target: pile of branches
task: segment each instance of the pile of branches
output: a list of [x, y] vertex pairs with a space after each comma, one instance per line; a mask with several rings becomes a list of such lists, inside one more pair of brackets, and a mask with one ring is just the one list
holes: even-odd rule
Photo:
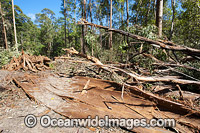
[[18, 58], [14, 57], [12, 59], [9, 64], [8, 64], [4, 66], [3, 67], [4, 70], [7, 70], [12, 71], [12, 70], [16, 71], [17, 70], [21, 70], [21, 69], [25, 71], [29, 70], [33, 72], [41, 71], [49, 69], [49, 62], [51, 61], [48, 57], [42, 56], [32, 56], [24, 53], [23, 49], [22, 52], [20, 56]]
[[[149, 58], [155, 62], [151, 65], [156, 67], [158, 68], [156, 73], [160, 75], [167, 75], [165, 76], [149, 76], [152, 74], [145, 74], [141, 71], [139, 70], [144, 69], [138, 66], [137, 66], [139, 71], [143, 74], [142, 75], [138, 75], [137, 73], [128, 72], [124, 70], [114, 67], [116, 68], [111, 68], [114, 69], [122, 72], [125, 73], [131, 77], [132, 77], [136, 80], [134, 81], [145, 82], [168, 82], [178, 84], [194, 84], [199, 86], [200, 84], [200, 80], [193, 77], [176, 70], [175, 68], [182, 68], [187, 69], [193, 71], [200, 72], [200, 69], [184, 64], [187, 62], [194, 61], [199, 61], [200, 59], [200, 50], [176, 44], [170, 41], [157, 39], [159, 40], [152, 40], [148, 38], [140, 36], [124, 31], [107, 27], [106, 26], [98, 25], [85, 21], [87, 20], [81, 19], [82, 20], [78, 22], [78, 24], [83, 25], [87, 25], [92, 26], [121, 34], [131, 38], [135, 40], [142, 41], [141, 47], [139, 52], [136, 51], [136, 54], [132, 55], [131, 56], [128, 61], [129, 61], [137, 56], [142, 56], [146, 58]], [[151, 45], [152, 46], [156, 48], [154, 49], [161, 49], [168, 59], [167, 63], [158, 59], [152, 54], [147, 50], [143, 50], [143, 42], [147, 45]], [[187, 81], [186, 79], [180, 79], [179, 77], [172, 75], [174, 76], [168, 75], [172, 72], [187, 78]], [[178, 58], [177, 53], [181, 55], [183, 55], [182, 56]], [[76, 53], [77, 55], [77, 52], [73, 52], [68, 50], [68, 52]], [[130, 45], [129, 47], [135, 47]], [[145, 68], [147, 71], [150, 71]], [[133, 42], [136, 43], [138, 42]], [[183, 57], [182, 59], [180, 58]]]

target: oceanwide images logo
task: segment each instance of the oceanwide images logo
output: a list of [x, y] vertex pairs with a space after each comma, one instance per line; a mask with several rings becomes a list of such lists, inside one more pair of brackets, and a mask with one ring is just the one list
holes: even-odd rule
[[[49, 127], [87, 127], [125, 127], [128, 129], [132, 129], [135, 127], [175, 127], [175, 120], [173, 119], [152, 119], [147, 122], [147, 119], [143, 118], [144, 119], [137, 119], [127, 118], [129, 119], [121, 118], [122, 119], [116, 118], [109, 118], [109, 116], [104, 116], [104, 118], [99, 118], [99, 116], [95, 116], [95, 118], [93, 118], [90, 116], [89, 116], [85, 119], [71, 119], [53, 118], [49, 117], [51, 116], [45, 115], [40, 118], [40, 124], [41, 126], [46, 128]], [[34, 115], [30, 114], [25, 117], [24, 122], [27, 127], [31, 128], [37, 125], [37, 119]]]

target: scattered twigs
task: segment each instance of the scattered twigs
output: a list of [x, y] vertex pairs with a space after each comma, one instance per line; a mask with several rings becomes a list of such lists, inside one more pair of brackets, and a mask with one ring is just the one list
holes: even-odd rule
[[177, 83], [176, 87], [179, 89], [180, 99], [183, 100], [184, 99], [182, 91], [179, 85]]
[[122, 89], [121, 98], [123, 101], [124, 91], [124, 82], [122, 85]]

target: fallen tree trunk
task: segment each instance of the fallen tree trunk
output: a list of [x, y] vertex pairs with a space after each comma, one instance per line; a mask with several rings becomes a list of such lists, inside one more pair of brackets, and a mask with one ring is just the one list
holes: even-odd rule
[[119, 30], [111, 28], [111, 29], [108, 27], [100, 25], [95, 25], [97, 24], [90, 23], [83, 19], [80, 19], [82, 20], [78, 22], [78, 24], [83, 25], [88, 25], [104, 29], [125, 35], [134, 39], [136, 39], [142, 41], [148, 42], [150, 45], [154, 46], [156, 45], [164, 49], [178, 51], [180, 51], [188, 55], [190, 55], [194, 57], [194, 58], [197, 57], [197, 58], [200, 57], [200, 50], [198, 49], [196, 49], [184, 46], [177, 45], [171, 42], [167, 41], [166, 42], [164, 41], [157, 41], [144, 37], [129, 33], [130, 32], [126, 32], [122, 30]]

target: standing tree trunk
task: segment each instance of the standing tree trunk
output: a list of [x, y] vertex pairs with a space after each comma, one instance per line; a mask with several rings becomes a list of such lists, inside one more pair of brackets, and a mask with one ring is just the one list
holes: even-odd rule
[[156, 20], [156, 0], [154, 0], [153, 5], [153, 9], [154, 17]]
[[171, 0], [171, 2], [173, 13], [172, 19], [171, 28], [169, 40], [171, 40], [171, 39], [173, 35], [174, 25], [175, 11], [175, 0]]
[[18, 53], [17, 39], [16, 27], [15, 22], [15, 15], [14, 8], [14, 4], [13, 0], [12, 1], [12, 5], [13, 19], [14, 31], [15, 43], [15, 47]]
[[136, 18], [135, 21], [136, 25], [138, 22], [139, 13], [142, 2], [142, 0], [139, 0], [139, 5], [138, 3], [136, 11], [137, 13]]
[[7, 38], [6, 29], [4, 23], [5, 23], [2, 10], [1, 7], [1, 1], [0, 3], [0, 13], [2, 17], [1, 16], [2, 20], [3, 32], [2, 31], [4, 38], [4, 40], [3, 38], [5, 45], [4, 43], [4, 48], [7, 49], [8, 49]]
[[75, 25], [76, 23], [76, 0], [73, 2], [75, 3], [74, 6], [74, 13]]
[[107, 18], [108, 28], [110, 24], [109, 19], [110, 14], [109, 13], [110, 8], [109, 7], [109, 1], [107, 0]]
[[92, 15], [92, 6], [91, 8], [92, 5], [91, 0], [89, 2], [89, 6], [90, 14], [91, 24], [93, 22]]
[[65, 21], [64, 26], [65, 38], [64, 36], [65, 41], [65, 45], [63, 46], [67, 47], [66, 38], [66, 11], [65, 0], [63, 0], [64, 4], [63, 7], [64, 5], [63, 9], [64, 7], [64, 20], [65, 18], [64, 23]]
[[[89, 0], [89, 6], [90, 14], [91, 24], [93, 22], [92, 15], [92, 6], [91, 8], [92, 4], [91, 0]], [[91, 43], [92, 53], [92, 57], [94, 53], [94, 52], [93, 48], [94, 50], [93, 45], [93, 40]], [[91, 26], [91, 32], [93, 35], [93, 26]]]
[[[74, 18], [75, 22], [74, 22], [76, 26], [76, 24], [76, 0], [74, 2]], [[75, 34], [74, 39], [75, 45], [71, 47], [75, 47], [77, 43], [77, 36]], [[74, 31], [76, 31], [76, 27], [75, 25], [73, 28]]]
[[[85, 38], [84, 40], [85, 34], [85, 25], [82, 25], [82, 31], [81, 44], [81, 53], [85, 54], [86, 53], [85, 50]], [[83, 0], [82, 13], [83, 20], [84, 18], [86, 21], [86, 0]]]
[[129, 9], [128, 0], [126, 0], [126, 5], [127, 17], [127, 28], [129, 32]]
[[124, 11], [124, 2], [122, 2], [121, 5], [122, 12], [121, 13], [121, 18], [122, 22], [121, 20], [122, 24], [122, 28], [124, 31], [124, 17], [123, 19]]
[[148, 19], [150, 10], [151, 0], [149, 0], [149, 2], [147, 4], [147, 8], [148, 8], [145, 18], [145, 25], [149, 24], [148, 23]]
[[[110, 29], [112, 29], [112, 0], [110, 0]], [[110, 50], [112, 47], [112, 31], [110, 31], [109, 45]]]
[[158, 36], [161, 37], [162, 35], [162, 25], [163, 11], [163, 0], [157, 0], [157, 4], [156, 7], [157, 5], [156, 12], [156, 25], [158, 28]]

